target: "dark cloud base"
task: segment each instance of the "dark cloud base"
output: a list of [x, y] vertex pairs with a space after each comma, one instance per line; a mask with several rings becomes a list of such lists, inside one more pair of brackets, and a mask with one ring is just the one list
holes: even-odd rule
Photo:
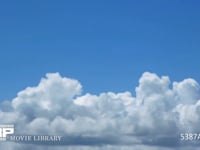
[[89, 93], [81, 96], [82, 86], [77, 80], [61, 77], [59, 73], [47, 74], [45, 78], [42, 78], [39, 84], [34, 87], [29, 87], [18, 93], [17, 97], [9, 101], [5, 101], [1, 104], [0, 115], [1, 124], [15, 124], [15, 134], [26, 135], [61, 135], [65, 138], [59, 142], [26, 142], [22, 143], [6, 142], [0, 142], [0, 149], [13, 150], [23, 150], [32, 149], [36, 150], [45, 149], [51, 150], [90, 149], [94, 149], [98, 150], [102, 149], [109, 150], [121, 149], [126, 150], [134, 149], [142, 150], [146, 149], [155, 150], [176, 150], [180, 149], [191, 150], [200, 148], [199, 141], [189, 140], [181, 141], [180, 136], [181, 133], [200, 133], [200, 85], [193, 79], [186, 79], [180, 82], [175, 82], [171, 83], [170, 79], [166, 76], [158, 77], [156, 74], [145, 72], [139, 80], [139, 85], [135, 89], [135, 97], [129, 92], [118, 93], [108, 92], [97, 95], [93, 95]]

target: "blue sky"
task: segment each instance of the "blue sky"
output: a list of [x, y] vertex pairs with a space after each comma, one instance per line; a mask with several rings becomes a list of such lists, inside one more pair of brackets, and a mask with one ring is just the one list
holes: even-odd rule
[[199, 64], [200, 48], [200, 10], [199, 8], [200, 2], [196, 0], [192, 1], [176, 0], [162, 1], [158, 0], [126, 1], [87, 1], [76, 0], [74, 1], [63, 1], [42, 0], [28, 1], [22, 0], [20, 1], [0, 1], [0, 66], [1, 70], [0, 83], [0, 100], [14, 98], [17, 92], [28, 86], [36, 85], [43, 76], [49, 72], [60, 72], [61, 75], [77, 79], [82, 83], [85, 92], [97, 93], [109, 91], [119, 92], [128, 90], [134, 92], [134, 88], [138, 83], [138, 79], [144, 71], [154, 72], [160, 75], [169, 75], [172, 80], [180, 81], [187, 77], [191, 77], [200, 82], [200, 62]]

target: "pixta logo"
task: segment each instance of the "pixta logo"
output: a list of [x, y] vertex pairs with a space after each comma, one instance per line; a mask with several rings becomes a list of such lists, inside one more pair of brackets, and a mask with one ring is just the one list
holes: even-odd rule
[[0, 141], [6, 141], [7, 139], [7, 135], [15, 134], [14, 133], [14, 125], [0, 125]]

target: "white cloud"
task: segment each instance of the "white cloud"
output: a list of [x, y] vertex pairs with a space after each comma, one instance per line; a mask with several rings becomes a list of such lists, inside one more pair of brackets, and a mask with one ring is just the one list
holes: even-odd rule
[[[118, 93], [109, 92], [96, 95], [88, 93], [84, 95], [80, 95], [82, 90], [82, 86], [77, 80], [61, 77], [59, 73], [47, 74], [36, 87], [29, 87], [18, 93], [17, 97], [11, 101], [7, 101], [2, 104], [2, 108], [0, 112], [0, 117], [1, 123], [11, 123], [15, 124], [15, 129], [18, 134], [50, 134], [63, 135], [65, 140], [60, 145], [69, 145], [68, 150], [72, 144], [74, 149], [134, 149], [158, 149], [181, 149], [187, 145], [194, 149], [198, 146], [196, 143], [186, 142], [180, 143], [179, 132], [191, 132], [200, 133], [200, 86], [194, 79], [186, 79], [180, 82], [173, 82], [170, 89], [170, 78], [165, 76], [159, 77], [155, 74], [145, 72], [140, 79], [138, 87], [136, 87], [136, 98], [130, 92]], [[40, 146], [27, 144], [9, 143], [0, 143], [0, 148], [13, 149], [43, 149], [44, 146]], [[63, 146], [51, 148], [47, 145], [44, 145], [50, 149], [63, 149]], [[25, 129], [23, 131], [19, 130], [21, 128]]]

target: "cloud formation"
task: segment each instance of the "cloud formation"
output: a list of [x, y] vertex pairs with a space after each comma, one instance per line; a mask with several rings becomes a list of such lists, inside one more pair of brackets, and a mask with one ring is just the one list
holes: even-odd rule
[[[3, 142], [0, 143], [0, 149], [17, 150], [33, 149], [40, 150], [47, 146], [50, 150], [75, 149], [106, 149], [112, 150], [119, 149], [135, 149], [141, 150], [148, 149], [153, 150], [160, 149], [164, 150], [183, 149], [198, 149], [198, 141], [180, 141], [180, 133], [200, 133], [200, 85], [193, 79], [186, 79], [180, 82], [175, 82], [171, 83], [169, 77], [165, 76], [160, 77], [153, 73], [145, 72], [139, 80], [139, 84], [135, 91], [135, 98], [130, 92], [116, 93], [110, 92], [93, 95], [89, 93], [81, 96], [82, 86], [77, 80], [61, 77], [59, 73], [52, 73], [46, 74], [46, 77], [41, 79], [40, 83], [35, 87], [29, 87], [18, 93], [17, 97], [10, 101], [4, 101], [0, 109], [0, 124], [15, 124], [15, 134], [33, 135], [38, 134], [61, 135], [65, 138], [61, 143], [57, 143], [52, 147], [42, 142], [40, 146], [34, 143], [30, 144]], [[20, 130], [22, 127], [24, 130]]]

